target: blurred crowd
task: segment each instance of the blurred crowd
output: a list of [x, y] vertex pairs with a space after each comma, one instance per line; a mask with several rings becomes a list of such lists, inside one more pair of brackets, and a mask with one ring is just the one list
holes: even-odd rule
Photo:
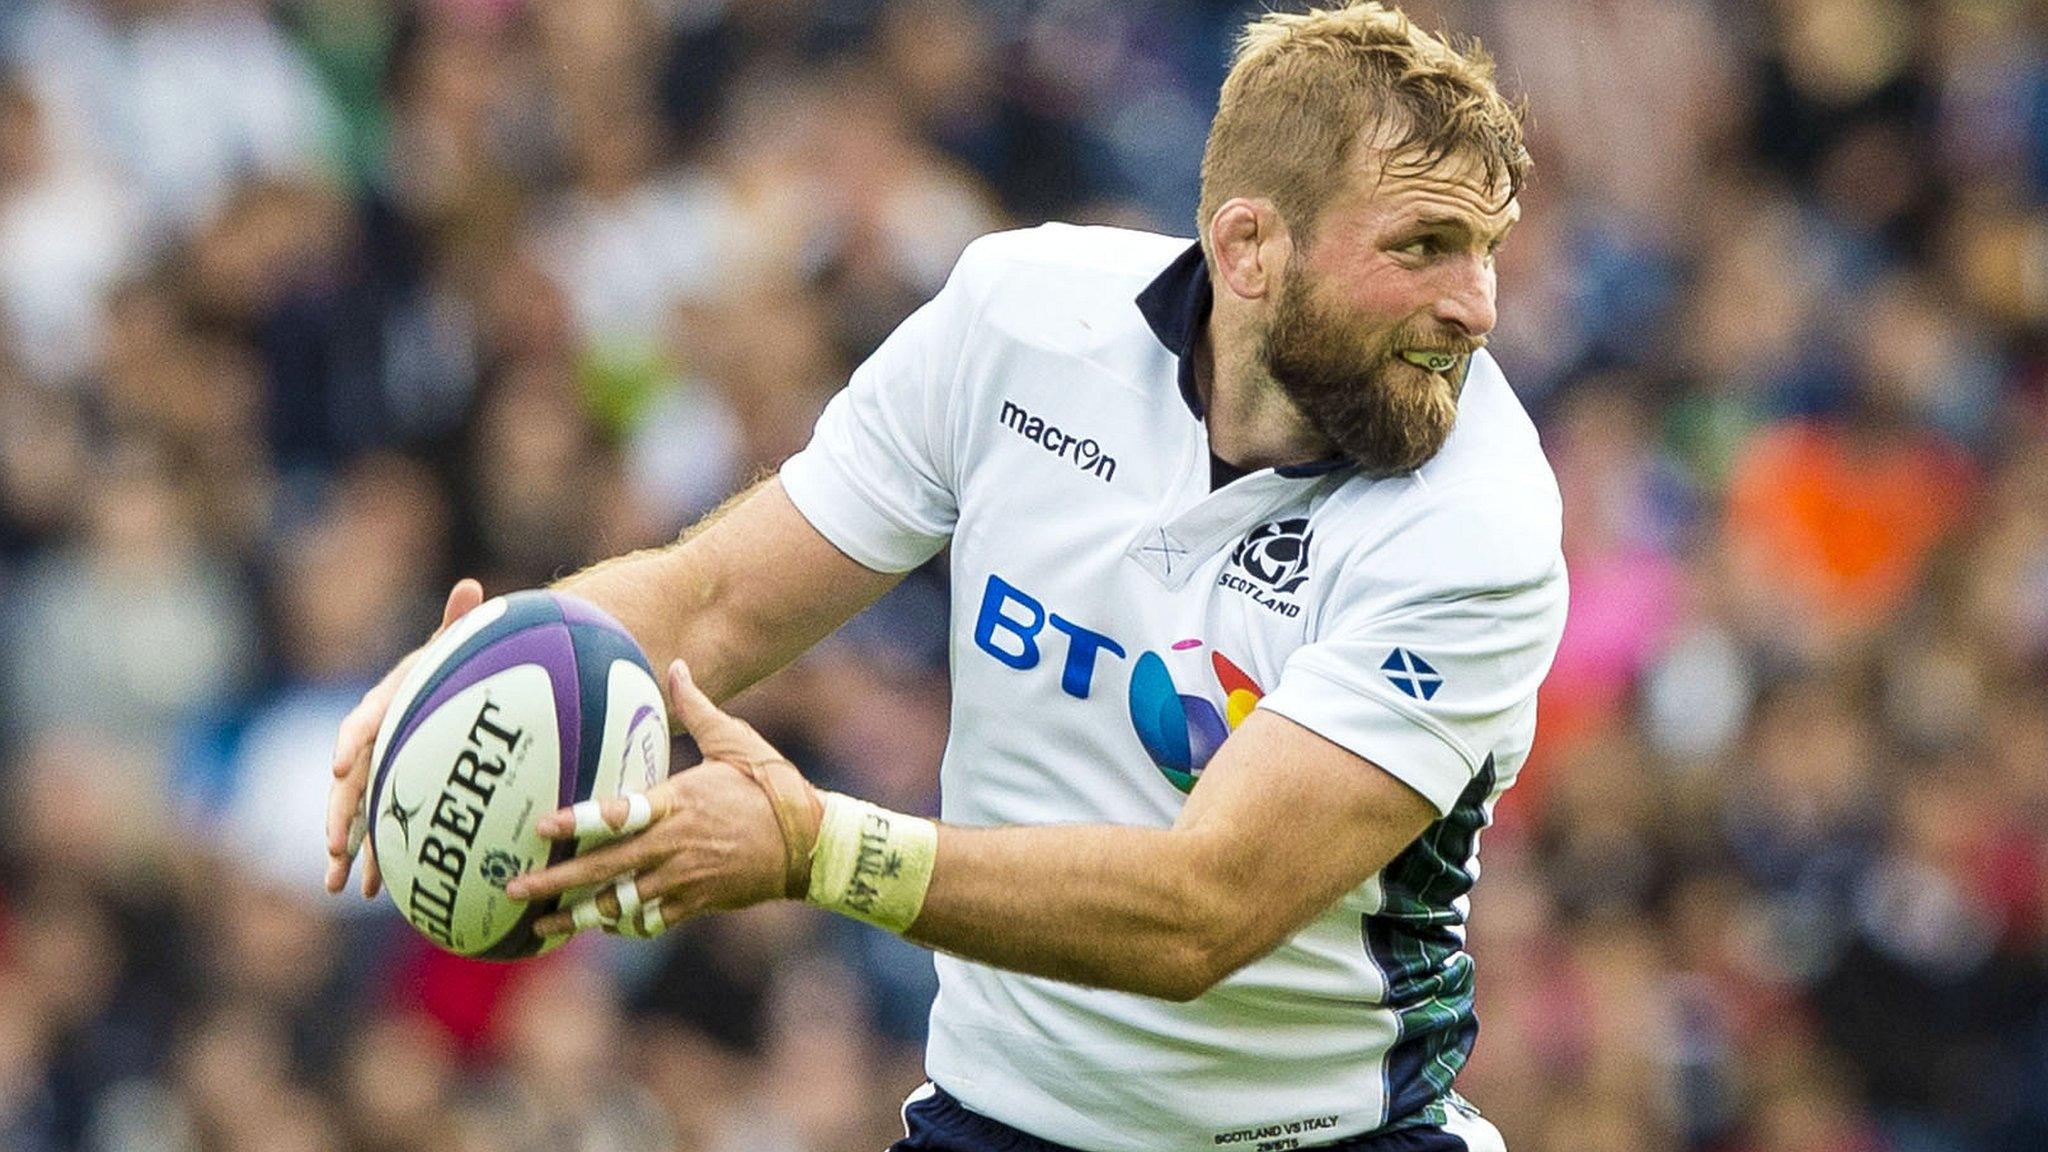
[[[0, 1148], [30, 1152], [872, 1151], [896, 1134], [896, 1102], [917, 1083], [930, 960], [893, 937], [790, 905], [695, 923], [657, 944], [592, 939], [523, 966], [463, 962], [433, 951], [382, 902], [320, 895], [326, 767], [336, 722], [366, 686], [430, 628], [454, 575], [506, 592], [663, 539], [800, 446], [825, 398], [981, 232], [1054, 218], [1192, 234], [1199, 152], [1242, 0], [8, 0], [0, 5]], [[2048, 7], [2026, 0], [1449, 0], [1410, 7], [1428, 23], [1482, 35], [1529, 106], [1536, 168], [1501, 268], [1499, 358], [1539, 421], [1565, 493], [1574, 606], [1531, 763], [1488, 835], [1473, 921], [1483, 1031], [1461, 1086], [1524, 1152], [2024, 1152], [2048, 1145]], [[831, 642], [737, 703], [817, 778], [898, 808], [931, 811], [946, 720], [944, 572], [923, 570]]]

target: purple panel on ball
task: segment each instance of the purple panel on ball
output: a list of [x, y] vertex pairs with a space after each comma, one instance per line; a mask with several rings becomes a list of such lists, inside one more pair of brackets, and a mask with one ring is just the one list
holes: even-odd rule
[[616, 619], [593, 604], [577, 596], [560, 593], [550, 593], [560, 610], [566, 622], [600, 625], [623, 635], [630, 635]]
[[401, 748], [426, 718], [456, 694], [490, 676], [524, 664], [537, 664], [548, 672], [555, 705], [560, 751], [559, 805], [572, 804], [579, 765], [581, 715], [574, 648], [567, 628], [560, 624], [546, 624], [525, 629], [476, 653], [463, 663], [459, 670], [442, 681], [424, 703], [415, 709], [405, 728], [396, 733], [385, 755], [385, 765], [394, 762]]
[[[630, 790], [644, 790], [659, 782], [656, 772], [657, 765], [650, 760], [643, 763], [641, 772], [637, 776], [632, 773], [634, 755], [641, 745], [636, 736], [644, 724], [656, 723], [659, 719], [654, 708], [643, 705], [638, 708], [627, 726], [621, 765], [621, 787]], [[664, 731], [659, 737], [665, 740], [668, 734]]]

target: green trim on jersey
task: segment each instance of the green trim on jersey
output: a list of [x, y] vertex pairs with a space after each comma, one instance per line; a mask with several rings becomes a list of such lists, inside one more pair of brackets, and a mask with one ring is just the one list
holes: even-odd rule
[[1395, 1013], [1399, 1035], [1383, 1063], [1385, 1122], [1395, 1127], [1443, 1121], [1434, 1104], [1446, 1095], [1470, 1053], [1478, 1028], [1474, 1010], [1474, 963], [1454, 931], [1466, 919], [1453, 902], [1470, 892], [1476, 879], [1472, 866], [1478, 833], [1489, 822], [1485, 805], [1496, 784], [1495, 762], [1489, 757], [1451, 810], [1389, 864], [1382, 874], [1383, 910], [1363, 917], [1361, 931], [1366, 950], [1386, 981], [1386, 1007]]

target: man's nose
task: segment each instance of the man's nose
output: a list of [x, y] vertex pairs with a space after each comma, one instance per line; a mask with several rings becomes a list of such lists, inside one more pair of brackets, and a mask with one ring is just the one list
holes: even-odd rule
[[1476, 256], [1458, 263], [1454, 271], [1447, 271], [1447, 280], [1435, 306], [1435, 317], [1440, 323], [1455, 327], [1470, 337], [1485, 337], [1498, 321], [1495, 304], [1496, 286], [1495, 275], [1490, 261]]

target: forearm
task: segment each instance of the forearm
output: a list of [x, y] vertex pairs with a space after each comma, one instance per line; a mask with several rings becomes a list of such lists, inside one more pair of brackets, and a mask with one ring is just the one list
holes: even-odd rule
[[690, 665], [694, 679], [715, 699], [726, 699], [770, 672], [775, 665], [753, 668], [747, 654], [768, 655], [761, 647], [730, 641], [721, 634], [735, 630], [733, 620], [721, 619], [720, 606], [730, 592], [724, 573], [729, 558], [718, 524], [760, 490], [758, 484], [728, 499], [671, 543], [607, 559], [556, 582], [553, 587], [591, 601], [617, 618], [640, 644], [651, 665], [658, 670], [680, 657]]
[[1171, 829], [1076, 824], [985, 829], [942, 825], [923, 906], [905, 934], [919, 943], [994, 966], [1079, 983], [1176, 999], [1189, 999], [1276, 947], [1395, 857], [1438, 817], [1428, 801], [1389, 774], [1288, 720], [1258, 709], [1217, 753]]
[[1076, 983], [1180, 1000], [1191, 999], [1265, 948], [1246, 944], [1269, 936], [1269, 927], [1240, 919], [1257, 913], [1241, 908], [1224, 877], [1229, 865], [1202, 836], [1193, 831], [1095, 825], [979, 829], [942, 824], [936, 862], [922, 911], [905, 936], [928, 947], [997, 967]]
[[592, 601], [616, 617], [637, 640], [657, 670], [679, 657], [687, 662], [697, 683], [715, 700], [727, 699], [788, 663], [890, 587], [899, 577], [861, 569], [817, 534], [793, 506], [777, 481], [769, 478], [729, 500], [673, 543], [607, 560], [557, 582], [554, 587]]

